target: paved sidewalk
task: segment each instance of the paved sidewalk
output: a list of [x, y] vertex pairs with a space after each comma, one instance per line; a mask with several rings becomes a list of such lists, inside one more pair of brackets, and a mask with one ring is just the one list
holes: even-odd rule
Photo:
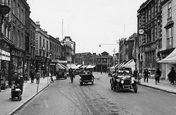
[[172, 85], [174, 84], [169, 84], [171, 83], [167, 80], [160, 80], [160, 84], [159, 82], [156, 86], [155, 81], [155, 79], [151, 79], [149, 78], [148, 84], [146, 81], [145, 83], [142, 77], [141, 82], [141, 84], [139, 85], [141, 85], [153, 88], [164, 91], [171, 93], [172, 93], [176, 94], [176, 84]]
[[30, 100], [45, 88], [50, 84], [49, 81], [49, 77], [44, 78], [46, 79], [40, 78], [40, 85], [39, 83], [38, 88], [37, 90], [37, 85], [35, 80], [34, 79], [34, 83], [30, 84], [32, 83], [29, 81], [28, 81], [24, 83], [24, 87], [23, 91], [22, 100], [20, 101], [12, 101], [10, 100], [11, 96], [11, 88], [7, 88], [7, 89], [1, 91], [0, 94], [0, 115], [10, 115]]

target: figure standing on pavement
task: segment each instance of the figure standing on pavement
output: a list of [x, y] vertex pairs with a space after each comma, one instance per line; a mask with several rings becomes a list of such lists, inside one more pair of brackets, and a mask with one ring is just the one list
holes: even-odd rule
[[71, 67], [69, 70], [69, 75], [71, 80], [71, 84], [73, 81], [74, 76], [75, 78], [73, 71]]
[[146, 68], [143, 73], [144, 77], [144, 82], [147, 81], [148, 83], [148, 78], [150, 74], [147, 68]]
[[41, 75], [40, 71], [38, 70], [36, 74], [36, 84], [39, 84]]
[[171, 70], [168, 75], [169, 80], [171, 84], [175, 84], [174, 83], [176, 77], [176, 73], [174, 67], [172, 67]]
[[23, 92], [23, 87], [24, 81], [23, 77], [21, 73], [19, 73], [15, 79], [14, 82], [15, 80], [15, 85], [19, 85], [19, 87], [21, 91], [21, 96]]
[[155, 83], [157, 86], [157, 82], [158, 84], [161, 76], [161, 72], [159, 68], [157, 68], [155, 75]]
[[33, 83], [34, 79], [34, 75], [35, 77], [34, 72], [33, 70], [30, 71], [31, 83]]

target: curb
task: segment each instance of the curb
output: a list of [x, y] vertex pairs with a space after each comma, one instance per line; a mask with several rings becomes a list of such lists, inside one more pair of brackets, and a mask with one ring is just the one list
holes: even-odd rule
[[12, 115], [18, 110], [31, 100], [36, 96], [41, 93], [44, 89], [48, 87], [51, 83], [50, 83], [47, 85], [37, 93], [36, 93], [30, 97], [28, 98], [30, 99], [28, 99], [23, 103], [18, 106], [10, 112], [5, 115]]
[[150, 85], [139, 84], [139, 85], [151, 88], [163, 91], [169, 93], [171, 93], [176, 94], [176, 92], [170, 91], [172, 90], [158, 88], [156, 87], [148, 86]]

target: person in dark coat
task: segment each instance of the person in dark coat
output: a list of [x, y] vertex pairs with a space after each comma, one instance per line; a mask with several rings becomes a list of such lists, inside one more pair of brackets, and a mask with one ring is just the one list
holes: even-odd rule
[[32, 84], [34, 82], [34, 78], [35, 76], [34, 71], [31, 70], [30, 72], [31, 82]]
[[155, 78], [155, 84], [159, 83], [160, 78], [161, 76], [161, 72], [159, 68], [157, 68]]
[[148, 78], [150, 74], [148, 70], [149, 69], [145, 69], [143, 75], [144, 73], [144, 81], [145, 83], [145, 79], [148, 83]]
[[172, 67], [171, 70], [168, 75], [169, 80], [171, 84], [175, 84], [174, 83], [176, 75], [176, 73], [174, 67]]
[[71, 80], [71, 84], [73, 81], [74, 76], [75, 78], [73, 71], [71, 67], [69, 70], [69, 75]]
[[19, 75], [15, 78], [15, 85], [19, 85], [19, 87], [21, 91], [21, 96], [23, 92], [23, 87], [24, 81], [23, 76], [21, 74], [17, 74]]

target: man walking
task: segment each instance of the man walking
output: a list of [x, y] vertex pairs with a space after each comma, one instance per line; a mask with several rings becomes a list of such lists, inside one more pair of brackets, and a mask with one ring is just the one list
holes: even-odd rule
[[143, 76], [144, 74], [144, 83], [146, 80], [148, 84], [148, 78], [150, 74], [147, 68], [144, 70]]

